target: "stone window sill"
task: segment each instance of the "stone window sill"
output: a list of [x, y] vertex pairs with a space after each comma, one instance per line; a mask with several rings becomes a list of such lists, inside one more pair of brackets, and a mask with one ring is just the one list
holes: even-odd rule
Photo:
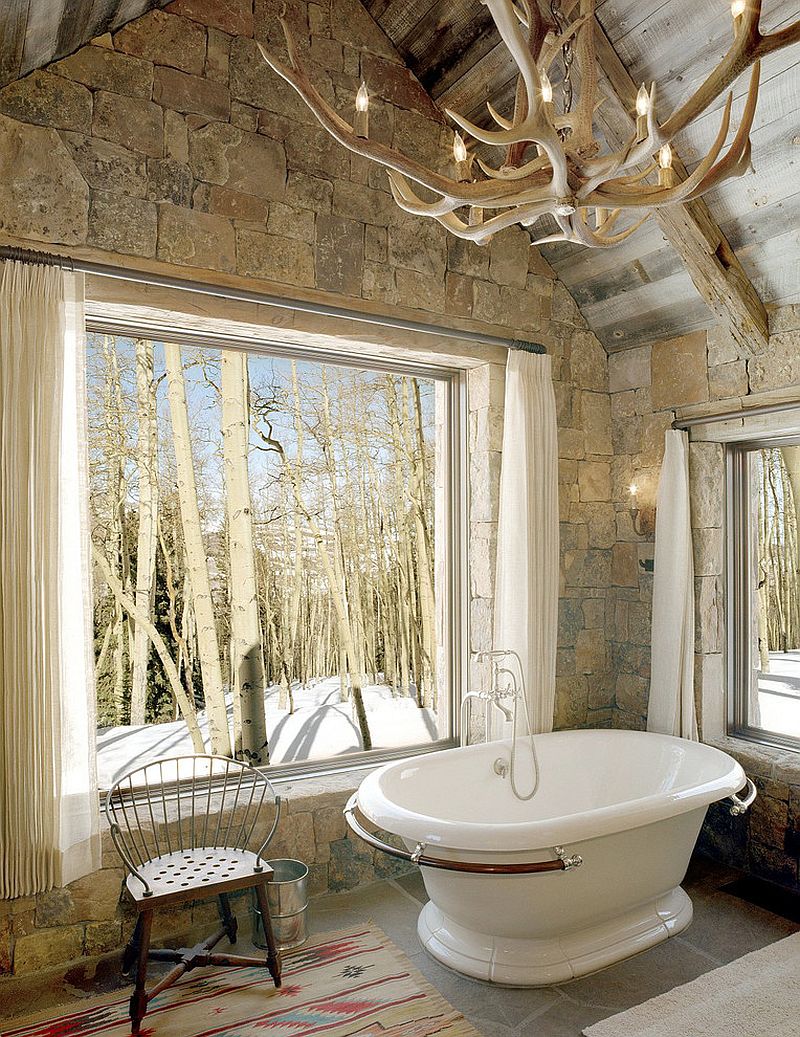
[[742, 765], [749, 777], [759, 777], [787, 783], [791, 785], [800, 785], [800, 753], [791, 750], [775, 747], [733, 736], [724, 736], [715, 738], [707, 739], [707, 743], [729, 754]]

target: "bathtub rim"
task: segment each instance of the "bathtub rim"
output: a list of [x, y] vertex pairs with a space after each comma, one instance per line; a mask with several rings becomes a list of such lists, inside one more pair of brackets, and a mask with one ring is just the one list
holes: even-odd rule
[[[692, 747], [689, 751], [717, 759], [721, 771], [715, 777], [644, 796], [562, 816], [529, 821], [468, 821], [436, 817], [398, 805], [385, 792], [382, 782], [387, 773], [408, 766], [408, 761], [391, 762], [367, 776], [358, 789], [357, 798], [358, 808], [367, 819], [380, 828], [413, 843], [422, 843], [439, 851], [476, 852], [494, 856], [541, 850], [640, 827], [717, 802], [741, 790], [747, 779], [742, 766], [725, 752], [707, 744], [641, 731], [611, 731], [604, 729], [582, 729], [573, 733], [584, 737], [592, 732], [614, 739], [622, 736], [666, 740]], [[465, 750], [456, 748], [429, 754], [438, 757], [443, 753], [459, 753]], [[508, 748], [507, 740], [489, 744]], [[414, 761], [417, 766], [425, 766], [423, 757]], [[535, 736], [539, 739], [550, 737], [546, 734]], [[555, 732], [560, 736], [574, 732]]]

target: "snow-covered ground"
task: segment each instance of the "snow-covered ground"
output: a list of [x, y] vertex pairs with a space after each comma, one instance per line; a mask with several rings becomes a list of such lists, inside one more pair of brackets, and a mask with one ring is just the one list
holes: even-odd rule
[[[360, 750], [360, 738], [351, 702], [340, 702], [339, 677], [331, 677], [314, 682], [307, 688], [294, 686], [295, 712], [291, 714], [278, 708], [280, 687], [273, 686], [264, 694], [271, 763], [275, 764], [324, 759]], [[183, 721], [158, 724], [105, 728], [98, 731], [98, 779], [101, 788], [107, 788], [119, 777], [134, 767], [162, 758], [193, 754], [192, 744]], [[380, 685], [364, 687], [363, 696], [374, 748], [393, 748], [431, 743], [439, 739], [436, 714], [431, 710], [419, 708], [412, 698], [393, 697], [390, 687]], [[208, 723], [205, 714], [199, 716], [202, 731], [207, 737]], [[229, 704], [229, 718], [232, 722], [232, 708]]]
[[770, 652], [770, 673], [758, 673], [758, 698], [760, 714], [760, 727], [768, 731], [800, 738], [800, 650], [793, 650], [785, 653], [779, 652]]

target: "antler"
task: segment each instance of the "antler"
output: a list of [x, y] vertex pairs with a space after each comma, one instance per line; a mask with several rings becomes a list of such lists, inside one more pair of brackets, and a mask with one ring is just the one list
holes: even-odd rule
[[[447, 108], [446, 114], [463, 130], [486, 145], [504, 148], [504, 163], [498, 170], [477, 156], [485, 180], [454, 179], [354, 130], [323, 98], [304, 69], [285, 17], [280, 18], [287, 44], [288, 65], [258, 46], [265, 61], [296, 90], [328, 133], [344, 147], [387, 168], [394, 201], [407, 212], [437, 220], [453, 234], [483, 244], [502, 228], [518, 223], [529, 226], [547, 212], [555, 217], [559, 231], [538, 241], [574, 241], [590, 247], [609, 247], [628, 237], [659, 207], [695, 199], [723, 180], [742, 175], [750, 169], [750, 133], [757, 104], [761, 57], [800, 41], [800, 21], [770, 35], [760, 33], [761, 0], [750, 0], [738, 20], [731, 48], [697, 91], [662, 123], [656, 116], [656, 84], [650, 84], [646, 116], [638, 134], [617, 151], [597, 155], [601, 145], [593, 134], [593, 115], [598, 105], [594, 39], [595, 0], [564, 0], [563, 8], [572, 20], [566, 26], [560, 16], [554, 32], [547, 29], [537, 0], [483, 0], [519, 72], [513, 117], [507, 118], [486, 102], [497, 129], [485, 129]], [[726, 153], [722, 155], [730, 123], [732, 95], [728, 96], [717, 136], [707, 155], [684, 181], [649, 184], [654, 155], [728, 90], [741, 73], [753, 66], [747, 99], [738, 130]], [[558, 114], [546, 93], [547, 71], [565, 44], [571, 48], [581, 74], [579, 98], [573, 111]], [[649, 210], [624, 231], [612, 232], [621, 214], [631, 209]], [[457, 209], [471, 207], [469, 223], [457, 216]], [[432, 201], [420, 197], [412, 183], [433, 194]], [[589, 211], [595, 209], [595, 227], [589, 226]], [[483, 210], [501, 210], [484, 221]], [[536, 157], [525, 158], [530, 147], [536, 147]]]

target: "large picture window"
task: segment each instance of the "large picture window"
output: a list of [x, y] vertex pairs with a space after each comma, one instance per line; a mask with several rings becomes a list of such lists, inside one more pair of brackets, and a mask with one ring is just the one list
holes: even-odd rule
[[729, 448], [730, 616], [730, 671], [733, 677], [731, 727], [735, 734], [800, 750], [800, 558], [798, 548], [800, 505], [800, 436], [737, 444]]
[[451, 739], [460, 647], [453, 619], [459, 539], [453, 518], [459, 443], [457, 373], [275, 354], [110, 334], [88, 330], [88, 379], [99, 771], [101, 788], [132, 766], [164, 756], [213, 752], [268, 766], [309, 766], [359, 753], [418, 749]]

